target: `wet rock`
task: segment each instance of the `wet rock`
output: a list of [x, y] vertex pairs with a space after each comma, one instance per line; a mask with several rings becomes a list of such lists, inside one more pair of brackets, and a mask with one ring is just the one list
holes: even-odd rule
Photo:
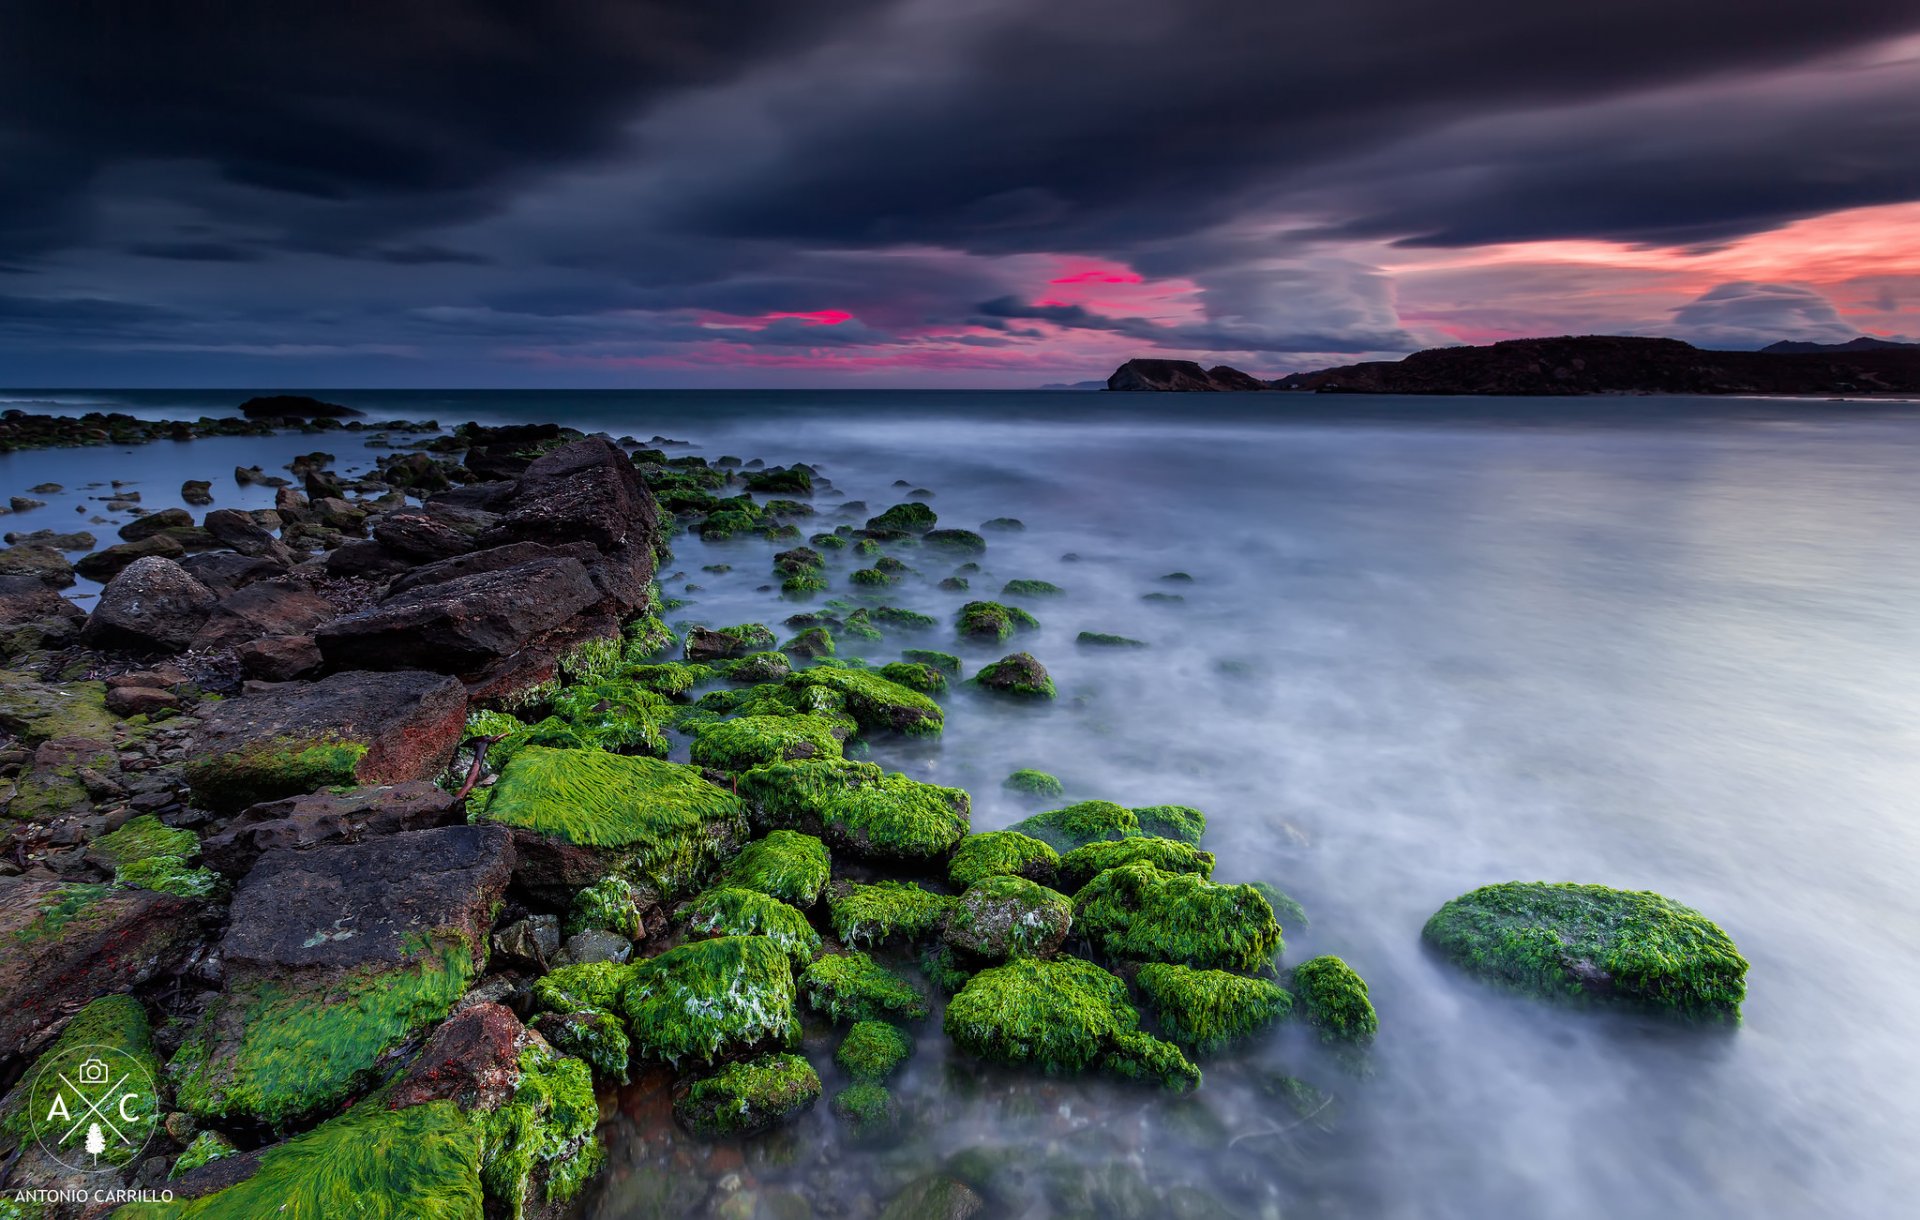
[[17, 512], [27, 511], [46, 506], [46, 501], [24, 496], [12, 496], [9, 500], [10, 511]]
[[1061, 947], [1072, 925], [1072, 904], [1066, 896], [1020, 877], [996, 874], [976, 882], [960, 897], [947, 917], [943, 937], [949, 947], [995, 962], [1015, 956], [1050, 957]]
[[110, 580], [89, 617], [81, 638], [95, 648], [151, 653], [180, 652], [190, 645], [219, 604], [214, 594], [171, 559], [150, 556], [133, 561]]
[[521, 919], [494, 933], [491, 941], [497, 963], [544, 972], [549, 969], [561, 945], [559, 917], [551, 914], [540, 914]]
[[412, 561], [371, 540], [349, 542], [333, 550], [327, 558], [326, 570], [330, 577], [376, 577], [390, 576], [409, 571], [415, 566]]
[[46, 619], [82, 619], [86, 613], [37, 577], [18, 575], [0, 575], [0, 628], [14, 627]]
[[686, 656], [689, 661], [698, 663], [743, 657], [751, 653], [771, 650], [777, 642], [772, 632], [760, 624], [744, 624], [715, 630], [697, 625], [688, 631], [685, 642]]
[[250, 556], [229, 550], [205, 552], [179, 560], [182, 568], [217, 594], [227, 594], [253, 583], [286, 572], [288, 564], [267, 558]]
[[388, 514], [378, 519], [372, 527], [372, 537], [389, 550], [417, 562], [432, 562], [446, 559], [475, 549], [474, 531], [470, 532], [445, 515], [422, 510], [408, 510]]
[[1265, 898], [1250, 885], [1217, 885], [1191, 873], [1166, 873], [1143, 861], [1102, 871], [1078, 891], [1074, 899], [1074, 927], [1099, 953], [1114, 960], [1159, 961], [1191, 966], [1252, 972], [1269, 967], [1282, 946], [1281, 931]]
[[972, 1220], [986, 1209], [987, 1203], [979, 1194], [957, 1179], [941, 1174], [933, 1174], [918, 1180], [894, 1197], [880, 1215], [880, 1220]]
[[918, 863], [943, 859], [968, 832], [971, 808], [969, 794], [959, 789], [921, 783], [899, 773], [888, 773], [875, 764], [832, 760], [767, 763], [741, 775], [736, 787], [756, 808], [757, 824], [816, 833], [834, 846], [870, 859]]
[[180, 698], [169, 691], [148, 687], [121, 687], [108, 689], [105, 698], [105, 707], [118, 716], [150, 715], [161, 710], [177, 710], [180, 706]]
[[235, 655], [246, 675], [251, 678], [274, 682], [283, 682], [310, 676], [318, 672], [324, 661], [312, 635], [270, 636], [236, 645]]
[[222, 545], [245, 556], [264, 559], [283, 565], [291, 565], [293, 558], [291, 551], [258, 522], [252, 514], [235, 509], [219, 509], [208, 513], [201, 526]]
[[58, 548], [40, 543], [26, 543], [0, 549], [0, 577], [28, 577], [50, 587], [65, 587], [75, 582], [75, 566]]
[[390, 784], [430, 778], [445, 767], [464, 730], [465, 692], [457, 681], [441, 675], [404, 670], [384, 673], [346, 672], [312, 683], [287, 684], [271, 691], [222, 701], [205, 714], [186, 771], [198, 802], [209, 809], [229, 809], [336, 785]]
[[241, 404], [239, 410], [244, 417], [250, 419], [281, 419], [304, 420], [344, 418], [363, 415], [361, 411], [340, 404], [330, 403], [305, 395], [280, 395], [255, 396]]
[[402, 1109], [432, 1101], [453, 1101], [464, 1110], [493, 1110], [512, 1098], [520, 1077], [519, 1058], [528, 1042], [526, 1029], [512, 1011], [497, 1003], [479, 1003], [463, 1008], [436, 1029], [388, 1099], [388, 1109]]
[[984, 667], [975, 675], [973, 682], [983, 689], [1003, 694], [1032, 699], [1053, 699], [1056, 695], [1056, 688], [1045, 667], [1029, 653], [1018, 652]]
[[124, 541], [138, 541], [174, 529], [192, 529], [195, 524], [193, 515], [182, 509], [166, 508], [137, 517], [117, 531]]
[[270, 852], [259, 859], [233, 896], [230, 927], [220, 945], [226, 980], [224, 995], [207, 1009], [171, 1063], [179, 1107], [204, 1119], [250, 1119], [283, 1125], [335, 1105], [371, 1079], [385, 1055], [453, 1007], [484, 960], [486, 931], [512, 871], [512, 836], [492, 826], [457, 826], [390, 835], [367, 843]]
[[91, 550], [98, 544], [94, 534], [86, 531], [60, 532], [49, 529], [42, 529], [29, 532], [9, 532], [4, 535], [4, 540], [8, 545], [33, 544], [48, 546], [60, 551]]
[[741, 1138], [761, 1133], [789, 1121], [810, 1108], [822, 1094], [821, 1081], [805, 1058], [798, 1055], [782, 1053], [727, 1065], [714, 1074], [695, 1082], [675, 1104], [675, 1115], [690, 1132], [706, 1138]]
[[74, 571], [87, 578], [103, 582], [110, 581], [123, 570], [138, 560], [145, 558], [177, 560], [185, 555], [185, 549], [179, 541], [166, 534], [157, 534], [139, 541], [116, 544], [82, 557], [72, 565]]
[[232, 647], [260, 637], [311, 635], [314, 629], [338, 616], [331, 602], [293, 580], [257, 581], [222, 598], [193, 641], [196, 650]]
[[31, 767], [18, 780], [6, 805], [7, 815], [17, 820], [49, 821], [69, 814], [86, 812], [96, 789], [104, 789], [104, 774], [116, 768], [115, 750], [106, 741], [86, 736], [60, 736], [40, 743], [33, 752]]
[[533, 542], [521, 542], [474, 551], [415, 567], [396, 577], [389, 585], [389, 596], [401, 594], [423, 586], [442, 583], [462, 577], [505, 570], [536, 559], [572, 557], [587, 566], [597, 561], [599, 553], [585, 542], [550, 545]]
[[207, 865], [232, 878], [245, 876], [260, 856], [270, 851], [301, 851], [335, 844], [368, 842], [409, 831], [429, 829], [458, 822], [460, 814], [452, 795], [431, 782], [417, 781], [305, 794], [252, 805], [235, 816], [218, 833], [208, 836], [199, 847]]
[[592, 570], [593, 579], [621, 613], [643, 606], [654, 569], [654, 555], [660, 535], [656, 504], [626, 455], [603, 437], [591, 437], [562, 446], [532, 462], [518, 481], [512, 500], [498, 523], [478, 540], [484, 547], [522, 541], [551, 543], [585, 541], [593, 545], [603, 558]]
[[600, 929], [589, 929], [569, 936], [556, 959], [556, 965], [576, 965], [602, 962], [623, 965], [630, 959], [633, 946], [630, 938]]
[[213, 503], [210, 481], [189, 479], [184, 481], [181, 488], [181, 496], [184, 503], [198, 507], [203, 507]]
[[535, 458], [561, 441], [565, 433], [558, 424], [540, 423], [484, 429], [484, 439], [468, 449], [462, 463], [483, 481], [512, 479], [526, 471]]
[[366, 510], [343, 499], [332, 497], [325, 497], [308, 502], [309, 517], [315, 524], [351, 535], [359, 535], [363, 533], [368, 514]]

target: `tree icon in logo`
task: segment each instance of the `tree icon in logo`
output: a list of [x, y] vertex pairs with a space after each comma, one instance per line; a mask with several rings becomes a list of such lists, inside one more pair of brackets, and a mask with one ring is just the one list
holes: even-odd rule
[[159, 1117], [155, 1083], [147, 1067], [133, 1056], [114, 1047], [93, 1045], [62, 1048], [36, 1065], [29, 1100], [31, 1122], [41, 1150], [61, 1166], [79, 1173], [116, 1169], [134, 1160], [151, 1138]]

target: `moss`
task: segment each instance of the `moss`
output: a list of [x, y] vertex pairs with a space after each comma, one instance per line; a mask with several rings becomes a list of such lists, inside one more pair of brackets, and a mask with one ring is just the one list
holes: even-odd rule
[[686, 910], [689, 930], [712, 936], [765, 936], [789, 952], [795, 970], [803, 969], [820, 950], [822, 941], [801, 911], [783, 901], [752, 889], [723, 887], [707, 891], [695, 899]]
[[943, 727], [943, 714], [939, 704], [926, 696], [885, 678], [880, 674], [861, 670], [830, 668], [814, 668], [792, 674], [785, 680], [788, 688], [824, 687], [844, 696], [845, 706], [864, 732], [896, 731], [911, 736], [930, 736], [939, 734]]
[[861, 609], [848, 616], [841, 626], [842, 636], [872, 641], [884, 639], [883, 633], [870, 622], [867, 610]]
[[1177, 1046], [1139, 1031], [1118, 1034], [1101, 1060], [1101, 1067], [1109, 1073], [1129, 1080], [1156, 1084], [1170, 1092], [1189, 1092], [1198, 1088], [1202, 1081], [1202, 1072], [1189, 1061]]
[[1140, 835], [1139, 819], [1131, 810], [1109, 801], [1090, 800], [1033, 815], [1014, 825], [1013, 829], [1045, 842], [1058, 851], [1070, 851], [1092, 842], [1129, 838]]
[[684, 1060], [708, 1062], [773, 1039], [792, 1045], [799, 1037], [793, 976], [787, 951], [772, 939], [761, 936], [731, 936], [684, 944], [631, 967], [620, 1000], [636, 1052], [677, 1066]]
[[797, 635], [780, 646], [781, 650], [793, 656], [805, 658], [830, 657], [836, 652], [833, 634], [826, 627], [812, 627], [801, 631]]
[[537, 1004], [548, 1011], [562, 1014], [595, 1011], [612, 1012], [618, 1007], [620, 995], [633, 968], [605, 961], [564, 966], [549, 972], [534, 984], [534, 997]]
[[1092, 1066], [1113, 1046], [1117, 1037], [1136, 1031], [1139, 1017], [1129, 1003], [1125, 986], [1116, 976], [1088, 962], [1073, 958], [1046, 960], [1022, 957], [976, 974], [948, 1004], [943, 1023], [944, 1031], [962, 1051], [994, 1062], [1036, 1068], [1049, 1074], [1074, 1073]]
[[1283, 928], [1307, 928], [1311, 922], [1301, 904], [1272, 884], [1264, 882], [1253, 882], [1253, 886], [1268, 902], [1275, 914], [1275, 918]]
[[1016, 579], [1007, 581], [1000, 592], [1002, 596], [1053, 596], [1066, 592], [1061, 587], [1045, 580], [1029, 579]]
[[1064, 787], [1058, 779], [1050, 774], [1038, 770], [1022, 768], [1011, 773], [1003, 783], [1003, 788], [1024, 794], [1046, 798], [1058, 798], [1064, 794]]
[[[898, 582], [898, 576], [875, 567], [857, 569], [849, 573], [848, 580], [853, 584], [866, 587], [888, 587]], [[876, 639], [879, 634], [875, 632]]]
[[481, 1220], [484, 1206], [481, 1180], [482, 1134], [479, 1124], [448, 1101], [437, 1101], [396, 1111], [365, 1103], [318, 1127], [262, 1152], [257, 1171], [244, 1181], [213, 1194], [190, 1200], [131, 1204], [116, 1214], [126, 1220], [253, 1220], [266, 1215], [282, 1220], [326, 1220], [349, 1215], [358, 1220]]
[[1318, 1030], [1324, 1041], [1364, 1044], [1371, 1041], [1378, 1029], [1378, 1019], [1369, 997], [1367, 985], [1341, 958], [1323, 955], [1301, 963], [1293, 969], [1292, 982], [1303, 1017]]
[[598, 1166], [604, 1155], [596, 1135], [599, 1113], [588, 1065], [580, 1059], [559, 1055], [537, 1041], [519, 1055], [520, 1073], [511, 1100], [479, 1118], [484, 1137], [481, 1176], [487, 1195], [516, 1220], [524, 1214], [533, 1181], [544, 1181], [544, 1203], [564, 1203]]
[[830, 895], [828, 901], [830, 919], [837, 937], [845, 943], [875, 945], [899, 936], [911, 942], [934, 933], [954, 900], [926, 890], [911, 882], [880, 881], [872, 884], [852, 884]]
[[697, 726], [690, 757], [694, 764], [724, 771], [743, 771], [764, 763], [798, 759], [834, 759], [842, 756], [842, 746], [829, 720], [811, 715], [749, 716]]
[[938, 620], [932, 616], [919, 612], [892, 606], [879, 606], [870, 611], [871, 620], [889, 627], [909, 631], [930, 630], [938, 626]]
[[[775, 637], [770, 629], [759, 623], [746, 623], [714, 629], [699, 637], [689, 636], [690, 660], [709, 660], [715, 657], [738, 658], [757, 652], [772, 650], [775, 646]], [[697, 643], [703, 655], [695, 659], [691, 654]]]
[[1140, 968], [1135, 980], [1167, 1036], [1191, 1053], [1215, 1053], [1285, 1017], [1292, 1008], [1292, 997], [1275, 983], [1216, 970], [1197, 970], [1176, 964], [1151, 963]]
[[899, 1121], [898, 1109], [890, 1092], [878, 1082], [858, 1082], [838, 1092], [833, 1098], [832, 1108], [836, 1116], [851, 1127], [856, 1137], [870, 1138], [892, 1130]]
[[201, 1132], [194, 1137], [169, 1169], [168, 1179], [174, 1179], [212, 1162], [234, 1154], [238, 1150], [226, 1137], [217, 1132], [209, 1130]]
[[11, 944], [24, 945], [57, 936], [70, 924], [109, 892], [110, 887], [102, 884], [76, 882], [63, 884], [49, 894], [48, 900], [41, 905], [33, 920], [12, 934]]
[[689, 694], [695, 686], [716, 676], [715, 670], [706, 665], [684, 662], [663, 663], [634, 666], [627, 669], [625, 675], [626, 680], [641, 688], [663, 696], [678, 697]]
[[750, 1061], [730, 1063], [712, 1075], [694, 1083], [674, 1105], [675, 1115], [693, 1134], [707, 1138], [738, 1138], [759, 1134], [787, 1121], [811, 1107], [821, 1095], [822, 1084], [810, 1064], [798, 1054], [776, 1052]]
[[946, 943], [977, 956], [997, 960], [1023, 955], [1049, 956], [1059, 947], [1072, 923], [1072, 903], [1063, 895], [1019, 876], [993, 875], [972, 884], [954, 904], [945, 927]]
[[1060, 858], [1059, 885], [1066, 892], [1076, 891], [1101, 872], [1142, 861], [1165, 873], [1186, 873], [1210, 880], [1215, 862], [1214, 855], [1177, 841], [1154, 837], [1136, 837], [1127, 839], [1096, 842], [1070, 851]]
[[970, 835], [963, 840], [949, 863], [948, 878], [956, 886], [971, 886], [987, 877], [999, 875], [1020, 876], [1043, 882], [1052, 880], [1060, 861], [1058, 853], [1045, 842], [1014, 830], [1003, 830]]
[[846, 538], [832, 533], [823, 532], [810, 535], [807, 541], [811, 546], [831, 550], [837, 550], [845, 548], [848, 544]]
[[[168, 1066], [179, 1107], [204, 1119], [251, 1117], [278, 1126], [320, 1112], [369, 1083], [386, 1055], [425, 1026], [444, 1017], [463, 994], [474, 973], [472, 950], [462, 940], [450, 938], [422, 945], [414, 963], [386, 971], [357, 971], [333, 981], [324, 992], [265, 982], [236, 985], [204, 1015]], [[237, 1045], [221, 1045], [218, 1040], [230, 1017], [240, 1021]]]
[[962, 554], [982, 554], [987, 548], [986, 538], [971, 530], [949, 528], [929, 531], [922, 538], [922, 544], [927, 547]]
[[881, 554], [883, 548], [879, 542], [871, 538], [861, 538], [853, 543], [853, 552], [863, 557], [874, 557]]
[[357, 767], [369, 748], [363, 743], [322, 736], [310, 739], [282, 738], [219, 754], [203, 754], [189, 759], [183, 770], [197, 802], [216, 810], [236, 810], [258, 802], [312, 792], [327, 787], [357, 784]]
[[[629, 623], [622, 631], [624, 656], [629, 663], [637, 663], [652, 660], [668, 653], [678, 642], [678, 638], [655, 613], [650, 612]], [[651, 604], [658, 606], [660, 600], [656, 588], [651, 599]]]
[[929, 981], [944, 995], [951, 996], [964, 987], [975, 971], [973, 962], [963, 962], [958, 954], [944, 943], [922, 955], [921, 966]]
[[910, 981], [879, 965], [862, 952], [827, 955], [813, 962], [801, 976], [800, 987], [810, 1007], [835, 1021], [866, 1022], [889, 1020], [908, 1021], [924, 1019], [929, 1011], [926, 999]]
[[576, 683], [595, 683], [613, 678], [623, 661], [622, 643], [619, 639], [606, 638], [585, 640], [575, 645], [558, 657], [555, 667], [566, 681]]
[[56, 738], [75, 737], [99, 741], [113, 741], [117, 718], [104, 707], [105, 683], [96, 681], [41, 683], [29, 674], [12, 671], [0, 671], [0, 727], [34, 743]]
[[784, 595], [792, 597], [803, 597], [826, 591], [830, 586], [828, 579], [818, 571], [807, 571], [784, 577], [781, 584], [781, 591]]
[[591, 929], [602, 929], [636, 941], [641, 937], [643, 929], [631, 882], [618, 875], [609, 875], [575, 894], [565, 924], [567, 934], [572, 935]]
[[892, 506], [867, 521], [866, 529], [878, 531], [900, 531], [912, 533], [924, 533], [933, 528], [937, 521], [937, 515], [931, 507], [922, 502], [904, 502]]
[[178, 856], [153, 856], [131, 862], [116, 870], [115, 883], [191, 899], [211, 899], [225, 889], [222, 877], [210, 869], [193, 867]]
[[545, 1014], [537, 1022], [537, 1029], [557, 1050], [585, 1061], [597, 1074], [626, 1084], [631, 1047], [625, 1028], [618, 1017], [607, 1011], [580, 1011], [558, 1014]]
[[1038, 627], [1038, 623], [1032, 615], [1021, 609], [990, 601], [971, 601], [962, 606], [956, 615], [956, 626], [960, 635], [971, 638], [1005, 642], [1018, 629]]
[[1180, 841], [1192, 845], [1199, 845], [1208, 823], [1205, 814], [1196, 808], [1176, 805], [1144, 806], [1133, 810], [1143, 835], [1153, 836]]
[[945, 691], [948, 685], [945, 673], [931, 666], [908, 662], [896, 662], [881, 666], [877, 671], [883, 678], [920, 693], [935, 694]]
[[967, 592], [970, 588], [970, 583], [966, 578], [957, 576], [949, 576], [939, 581], [936, 587], [942, 591], [951, 592]]
[[913, 1047], [911, 1039], [895, 1025], [875, 1020], [863, 1020], [853, 1023], [835, 1054], [835, 1062], [858, 1083], [883, 1084], [911, 1055]]
[[721, 881], [725, 885], [757, 891], [802, 908], [813, 906], [830, 876], [830, 859], [826, 847], [818, 838], [790, 830], [773, 830], [763, 838], [748, 844], [723, 870]]
[[962, 666], [958, 657], [948, 653], [930, 650], [916, 649], [909, 649], [902, 652], [902, 657], [906, 662], [928, 666], [946, 674], [957, 674]]
[[191, 830], [167, 827], [152, 815], [141, 815], [130, 820], [118, 829], [95, 840], [89, 845], [89, 855], [101, 858], [111, 867], [117, 868], [145, 859], [168, 856], [190, 859], [199, 851], [198, 838]]
[[763, 651], [750, 654], [736, 661], [726, 672], [727, 679], [735, 682], [752, 683], [775, 682], [787, 676], [793, 669], [790, 659], [779, 651]]
[[1514, 882], [1484, 887], [1448, 902], [1425, 924], [1424, 939], [1471, 973], [1532, 995], [1575, 1004], [1610, 1003], [1707, 1021], [1737, 1021], [1744, 996], [1747, 964], [1728, 935], [1700, 912], [1651, 892], [1624, 891], [1595, 885]]
[[801, 464], [791, 467], [770, 467], [760, 470], [747, 472], [744, 476], [744, 485], [749, 491], [762, 493], [811, 494], [813, 488], [811, 470]]
[[1074, 926], [1105, 956], [1120, 960], [1165, 961], [1197, 967], [1254, 971], [1269, 967], [1282, 947], [1281, 933], [1266, 902], [1250, 885], [1220, 886], [1192, 874], [1167, 874], [1142, 861], [1100, 873], [1079, 890], [1074, 899]]
[[1023, 698], [1052, 699], [1057, 696], [1055, 685], [1043, 665], [1029, 653], [1023, 651], [1010, 655], [979, 670], [971, 681], [983, 689]]
[[926, 862], [943, 858], [967, 834], [971, 801], [963, 790], [920, 783], [898, 773], [886, 773], [875, 764], [843, 761], [809, 761], [769, 764], [741, 774], [738, 786], [766, 825], [818, 830], [829, 843], [864, 857], [897, 862]]
[[1142, 595], [1140, 601], [1156, 604], [1177, 604], [1184, 603], [1185, 599], [1184, 595], [1159, 592], [1152, 592]]
[[523, 828], [581, 846], [615, 849], [630, 860], [634, 876], [664, 893], [684, 892], [721, 854], [723, 845], [745, 837], [744, 806], [737, 797], [703, 780], [697, 769], [656, 759], [624, 757], [597, 751], [554, 749], [530, 746], [512, 759], [472, 819]]
[[1088, 631], [1081, 631], [1076, 638], [1076, 642], [1082, 646], [1116, 648], [1143, 648], [1148, 646], [1145, 642], [1116, 634]]
[[[72, 1071], [93, 1054], [85, 1048], [104, 1047], [123, 1053], [145, 1070], [156, 1083], [161, 1079], [161, 1066], [153, 1047], [148, 1019], [142, 1004], [127, 995], [97, 998], [76, 1013], [59, 1036], [28, 1069], [17, 1086], [0, 1103], [0, 1153], [32, 1145], [41, 1135], [36, 1120], [45, 1116], [34, 1100], [37, 1091], [42, 1103], [49, 1096], [46, 1086], [54, 1086], [57, 1079], [46, 1074]], [[126, 1165], [141, 1149], [115, 1143], [100, 1155], [102, 1160], [114, 1165]], [[84, 1125], [70, 1131], [58, 1142], [62, 1150], [79, 1153], [84, 1146]], [[149, 1098], [145, 1107], [137, 1101], [131, 1103], [137, 1126], [155, 1117], [152, 1107], [158, 1100]], [[136, 1137], [140, 1133], [130, 1128], [129, 1134]]]

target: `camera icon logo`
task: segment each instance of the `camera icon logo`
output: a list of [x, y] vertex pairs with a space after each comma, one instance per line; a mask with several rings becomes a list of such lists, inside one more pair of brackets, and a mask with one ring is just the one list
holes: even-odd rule
[[109, 1083], [111, 1076], [108, 1066], [100, 1059], [96, 1057], [87, 1059], [77, 1070], [77, 1082], [82, 1085], [104, 1085]]

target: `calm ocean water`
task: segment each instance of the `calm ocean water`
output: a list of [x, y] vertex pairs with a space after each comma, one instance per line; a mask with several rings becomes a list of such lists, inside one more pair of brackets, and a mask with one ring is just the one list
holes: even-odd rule
[[[1304, 903], [1313, 926], [1288, 938], [1288, 960], [1338, 952], [1370, 980], [1383, 1031], [1364, 1068], [1334, 1060], [1295, 1027], [1206, 1067], [1205, 1088], [1181, 1102], [1084, 1081], [1034, 1081], [950, 1061], [933, 1019], [898, 1090], [910, 1127], [892, 1146], [852, 1145], [823, 1105], [794, 1128], [735, 1155], [676, 1138], [654, 1097], [630, 1092], [608, 1129], [610, 1163], [591, 1215], [867, 1216], [899, 1186], [960, 1152], [998, 1166], [1008, 1216], [1239, 1214], [1251, 1217], [1867, 1217], [1909, 1214], [1920, 1188], [1920, 974], [1920, 407], [1710, 400], [1423, 400], [985, 393], [341, 393], [325, 395], [383, 417], [527, 420], [692, 441], [699, 453], [815, 463], [844, 495], [879, 508], [924, 485], [945, 525], [1019, 516], [1027, 531], [995, 536], [975, 591], [1034, 576], [1068, 591], [1033, 607], [1044, 627], [1023, 642], [1053, 671], [1062, 697], [1048, 708], [1006, 707], [956, 693], [939, 743], [876, 745], [876, 760], [974, 793], [976, 830], [1003, 827], [1030, 812], [999, 785], [1018, 766], [1058, 773], [1074, 797], [1203, 807], [1220, 880], [1272, 880]], [[1720, 921], [1753, 964], [1743, 1027], [1720, 1035], [1540, 1006], [1476, 986], [1421, 950], [1420, 925], [1441, 902], [1478, 884], [1515, 879], [1570, 880], [1658, 890]], [[0, 456], [0, 492], [55, 480], [71, 489], [6, 528], [70, 527], [96, 513], [84, 484], [121, 478], [161, 508], [187, 477], [212, 477], [222, 506], [271, 502], [234, 488], [230, 468], [326, 447], [351, 468], [371, 461], [337, 433]], [[773, 544], [680, 539], [668, 581], [683, 620], [776, 622], [794, 609], [765, 593]], [[228, 413], [245, 392], [0, 394], [163, 416]], [[1280, 1076], [1301, 1077], [1337, 1100], [1305, 1121], [1274, 1090]], [[946, 617], [961, 598], [932, 587], [945, 566], [889, 600]], [[1154, 647], [1120, 655], [1075, 649], [1083, 628], [1136, 636]], [[807, 1045], [832, 1090], [832, 1037]], [[1001, 650], [959, 649], [975, 665]]]

